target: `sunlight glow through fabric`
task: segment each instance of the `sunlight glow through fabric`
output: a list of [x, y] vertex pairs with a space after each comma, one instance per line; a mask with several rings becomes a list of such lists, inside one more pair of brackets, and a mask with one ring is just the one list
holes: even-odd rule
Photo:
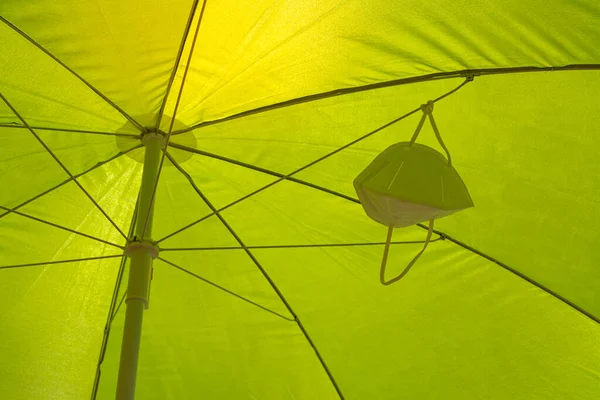
[[[388, 285], [397, 281], [404, 277], [426, 249], [432, 236], [434, 220], [474, 206], [473, 202], [465, 185], [458, 173], [452, 165], [450, 154], [441, 137], [433, 116], [433, 101], [421, 106], [423, 113], [415, 132], [409, 142], [401, 142], [390, 146], [374, 159], [354, 180], [354, 186], [360, 201], [367, 215], [376, 221], [388, 227], [388, 231], [380, 273], [380, 280], [383, 285]], [[385, 271], [393, 229], [417, 224], [429, 220], [428, 233], [422, 249], [412, 260], [399, 275], [389, 280], [385, 279]], [[435, 149], [415, 142], [424, 124], [426, 118], [428, 118], [438, 141], [446, 153], [447, 159]]]

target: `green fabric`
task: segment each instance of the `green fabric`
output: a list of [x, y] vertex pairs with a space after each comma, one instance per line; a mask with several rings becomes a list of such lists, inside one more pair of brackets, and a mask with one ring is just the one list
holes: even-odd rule
[[[134, 216], [142, 173], [141, 127], [168, 129], [174, 114], [174, 130], [156, 192], [153, 234], [163, 260], [155, 260], [149, 310], [145, 311], [137, 386], [137, 399], [338, 399], [340, 392], [345, 399], [596, 399], [600, 394], [600, 223], [599, 140], [600, 122], [600, 5], [596, 0], [418, 1], [248, 1], [28, 1], [6, 0], [0, 3], [0, 95], [0, 140], [0, 399], [114, 399], [125, 310], [128, 263], [121, 256]], [[455, 167], [477, 206], [435, 222], [438, 232], [414, 269], [400, 281], [386, 288], [379, 283], [379, 270], [387, 229], [369, 218], [357, 200], [352, 180], [380, 153], [394, 143], [409, 141], [422, 114], [419, 106], [451, 91], [466, 80], [459, 71], [480, 69], [464, 87], [435, 103], [434, 115]], [[389, 276], [396, 276], [423, 245], [426, 230], [415, 226], [395, 230], [387, 267]], [[430, 127], [426, 123], [417, 142], [442, 151]], [[509, 68], [544, 67], [548, 72], [512, 73]], [[377, 129], [411, 112], [385, 129]], [[365, 139], [338, 149], [376, 130]]]

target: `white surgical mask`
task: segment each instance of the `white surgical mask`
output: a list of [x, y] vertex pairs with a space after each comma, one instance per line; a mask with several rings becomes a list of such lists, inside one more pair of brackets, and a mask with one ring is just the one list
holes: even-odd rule
[[[434, 220], [473, 206], [473, 202], [464, 183], [451, 163], [451, 156], [442, 140], [432, 115], [433, 103], [429, 102], [422, 106], [423, 115], [410, 142], [402, 142], [390, 146], [374, 159], [354, 180], [354, 186], [360, 201], [367, 215], [376, 221], [388, 227], [388, 233], [381, 268], [380, 279], [382, 284], [388, 285], [402, 278], [414, 264], [425, 250], [431, 238]], [[390, 280], [385, 280], [385, 270], [393, 229], [409, 226], [429, 220], [429, 231], [422, 249], [401, 274]], [[435, 149], [415, 142], [427, 117], [428, 117], [439, 143], [446, 152], [447, 158]]]

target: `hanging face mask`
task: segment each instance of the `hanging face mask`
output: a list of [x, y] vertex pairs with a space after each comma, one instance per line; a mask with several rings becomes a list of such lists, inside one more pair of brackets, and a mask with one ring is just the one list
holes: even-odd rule
[[[388, 285], [403, 278], [426, 249], [432, 236], [434, 220], [473, 206], [472, 200], [464, 183], [452, 165], [450, 154], [441, 137], [433, 117], [433, 103], [431, 101], [421, 107], [423, 115], [410, 142], [403, 142], [392, 145], [378, 155], [354, 181], [354, 186], [360, 201], [367, 215], [376, 221], [388, 227], [388, 232], [380, 272], [381, 284]], [[429, 221], [428, 233], [422, 249], [405, 268], [401, 274], [389, 280], [385, 279], [385, 271], [390, 244], [394, 228], [401, 228], [419, 223]], [[428, 118], [439, 143], [446, 153], [447, 158], [433, 148], [415, 143], [426, 119]]]

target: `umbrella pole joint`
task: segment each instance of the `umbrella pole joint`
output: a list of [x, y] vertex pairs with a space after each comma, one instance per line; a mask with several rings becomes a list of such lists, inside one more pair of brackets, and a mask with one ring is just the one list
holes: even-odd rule
[[153, 272], [153, 268], [152, 264], [154, 259], [158, 257], [159, 253], [158, 248], [148, 241], [130, 241], [125, 248], [124, 255], [130, 258], [131, 265], [130, 270], [127, 293], [125, 303], [127, 304], [132, 300], [141, 300], [144, 304], [144, 309], [148, 309], [149, 303], [150, 288]]

